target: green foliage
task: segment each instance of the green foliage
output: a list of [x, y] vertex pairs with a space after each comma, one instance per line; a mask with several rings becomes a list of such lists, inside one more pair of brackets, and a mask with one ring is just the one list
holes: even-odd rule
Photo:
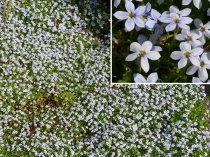
[[[76, 96], [71, 92], [65, 91], [67, 92], [64, 92], [60, 93], [60, 95], [62, 103], [70, 105], [74, 103], [76, 99]], [[58, 102], [58, 97], [57, 100]]]

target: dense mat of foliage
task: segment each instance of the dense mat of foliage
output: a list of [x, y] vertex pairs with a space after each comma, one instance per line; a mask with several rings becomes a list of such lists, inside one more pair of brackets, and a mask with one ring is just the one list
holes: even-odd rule
[[92, 0], [87, 0], [83, 3], [79, 4], [75, 1], [28, 0], [22, 1], [15, 0], [8, 4], [7, 14], [1, 14], [0, 35], [0, 60], [1, 64], [0, 71], [0, 156], [10, 157], [15, 156], [62, 156], [66, 157], [73, 156], [160, 156], [210, 156], [210, 138], [208, 118], [209, 112], [204, 100], [205, 95], [202, 87], [191, 85], [133, 85], [131, 86], [109, 85], [110, 74], [109, 29], [107, 29], [109, 15], [107, 6]]
[[192, 0], [172, 0], [168, 1], [160, 0], [114, 0], [113, 3], [112, 40], [112, 82], [127, 83], [133, 82], [140, 83], [153, 83], [157, 82], [164, 83], [191, 83], [189, 82], [200, 83], [209, 82], [210, 57], [209, 53], [210, 35], [210, 23], [209, 19], [210, 5], [210, 0], [195, 0], [191, 3]]

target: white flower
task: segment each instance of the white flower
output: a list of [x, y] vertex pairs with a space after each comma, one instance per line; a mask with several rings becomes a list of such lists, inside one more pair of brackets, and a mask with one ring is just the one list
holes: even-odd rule
[[191, 49], [191, 45], [190, 44], [186, 42], [182, 42], [180, 45], [180, 47], [181, 51], [176, 51], [172, 52], [171, 56], [170, 57], [175, 60], [179, 60], [178, 65], [178, 66], [180, 69], [186, 66], [189, 59], [191, 62], [191, 63], [198, 66], [200, 64], [199, 59], [199, 54], [200, 56], [203, 52], [203, 49], [198, 47], [193, 49]]
[[141, 46], [139, 43], [135, 42], [131, 43], [130, 47], [130, 51], [135, 52], [131, 54], [126, 57], [126, 61], [132, 61], [139, 57], [140, 58], [140, 62], [142, 69], [146, 72], [148, 72], [150, 67], [149, 64], [148, 59], [153, 60], [158, 60], [160, 57], [159, 51], [161, 50], [154, 48], [156, 49], [151, 49], [153, 48], [153, 44], [149, 41], [145, 41]]
[[125, 24], [125, 28], [129, 31], [133, 30], [135, 28], [135, 24], [136, 25], [141, 28], [145, 27], [145, 25], [144, 18], [142, 18], [146, 13], [150, 11], [150, 10], [146, 9], [149, 7], [145, 6], [139, 6], [139, 7], [135, 9], [135, 7], [133, 3], [129, 1], [126, 1], [125, 6], [125, 7], [127, 11], [128, 12], [122, 11], [118, 11], [114, 13], [114, 17], [120, 20], [126, 20]]
[[191, 44], [193, 48], [194, 46], [194, 48], [202, 45], [204, 44], [202, 42], [198, 40], [201, 36], [201, 32], [199, 35], [198, 33], [200, 32], [193, 30], [195, 31], [185, 30], [183, 29], [180, 35], [179, 33], [176, 37], [176, 39], [180, 41], [184, 41]]
[[197, 30], [201, 35], [200, 39], [202, 43], [203, 42], [204, 45], [206, 43], [206, 41], [205, 37], [210, 38], [210, 21], [204, 25], [202, 21], [199, 19], [195, 19], [194, 21], [195, 27], [196, 25]]
[[187, 25], [191, 23], [192, 23], [193, 19], [189, 17], [186, 17], [191, 13], [191, 9], [187, 8], [184, 9], [180, 11], [176, 6], [171, 6], [168, 11], [163, 12], [160, 18], [158, 19], [162, 22], [167, 24], [165, 29], [166, 29], [167, 32], [175, 30], [178, 26], [179, 27], [183, 29], [188, 29], [189, 31], [190, 27]]
[[158, 78], [158, 77], [157, 73], [151, 73], [146, 80], [144, 77], [145, 76], [141, 76], [143, 75], [136, 73], [138, 74], [134, 74], [134, 81], [137, 83], [153, 83], [157, 82]]
[[199, 60], [200, 64], [198, 66], [194, 65], [190, 66], [187, 70], [186, 74], [191, 75], [192, 75], [197, 71], [198, 71], [198, 75], [200, 80], [204, 82], [205, 81], [208, 79], [208, 74], [207, 69], [210, 69], [210, 61], [207, 56], [207, 53], [203, 53], [200, 59]]

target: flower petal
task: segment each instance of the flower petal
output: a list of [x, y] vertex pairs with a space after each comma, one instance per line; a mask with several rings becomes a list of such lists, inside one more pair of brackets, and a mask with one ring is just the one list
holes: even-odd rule
[[202, 83], [202, 82], [199, 78], [195, 77], [193, 77], [192, 82], [193, 83]]
[[148, 40], [148, 39], [145, 35], [141, 34], [140, 34], [137, 39], [138, 43], [143, 44], [144, 42]]
[[187, 69], [187, 70], [186, 74], [189, 75], [193, 75], [198, 69], [198, 67], [193, 65], [191, 66]]
[[196, 30], [194, 30], [190, 31], [191, 34], [193, 38], [198, 39], [201, 37], [202, 33], [200, 31], [199, 32], [197, 28]]
[[208, 38], [210, 38], [210, 30], [206, 30], [204, 33], [204, 35]]
[[165, 0], [157, 0], [158, 4], [161, 5], [164, 1]]
[[192, 0], [182, 0], [182, 5], [189, 5], [190, 4]]
[[203, 46], [206, 42], [206, 40], [204, 34], [203, 33], [199, 39], [202, 43]]
[[182, 10], [181, 9], [180, 14], [182, 16], [187, 16], [191, 13], [191, 9], [187, 8], [186, 8]]
[[210, 29], [210, 21], [206, 23], [205, 26], [206, 29]]
[[176, 24], [175, 23], [171, 23], [167, 25], [165, 29], [166, 29], [167, 32], [175, 30], [176, 26]]
[[139, 51], [143, 49], [141, 45], [140, 44], [136, 42], [132, 42], [130, 46], [130, 51], [137, 53], [141, 52]]
[[141, 57], [141, 66], [143, 70], [147, 73], [149, 70], [150, 66], [149, 65], [148, 58], [146, 57]]
[[193, 0], [193, 2], [196, 8], [197, 7], [199, 9], [200, 9], [202, 5], [202, 1], [200, 0]]
[[146, 6], [139, 6], [134, 12], [136, 16], [140, 16], [144, 14], [146, 9]]
[[121, 0], [115, 0], [114, 2], [114, 6], [117, 7], [118, 7], [119, 3], [120, 5]]
[[210, 7], [207, 11], [207, 16], [210, 16]]
[[159, 46], [153, 46], [152, 51], [162, 51], [163, 49]]
[[145, 13], [146, 13], [150, 12], [151, 8], [151, 4], [148, 2], [146, 5]]
[[152, 49], [153, 45], [151, 41], [145, 41], [142, 45], [143, 49], [147, 51], [150, 51]]
[[209, 55], [210, 57], [209, 53], [206, 53], [206, 52], [202, 54], [201, 59], [203, 61], [207, 63], [208, 64], [210, 64], [210, 60]]
[[153, 19], [157, 21], [158, 19], [161, 15], [157, 10], [153, 9], [151, 11], [151, 16]]
[[134, 81], [137, 83], [146, 83], [147, 82], [145, 78], [140, 74], [136, 73], [138, 74], [134, 74]]
[[152, 73], [148, 76], [147, 81], [149, 83], [153, 83], [157, 82], [158, 78], [158, 74], [155, 72], [156, 73]]
[[186, 40], [186, 36], [182, 34], [178, 34], [176, 37], [177, 40], [180, 41]]
[[193, 19], [189, 17], [181, 17], [180, 22], [181, 23], [188, 24], [192, 23]]
[[178, 22], [178, 26], [183, 29], [189, 30], [191, 28], [189, 26], [185, 24], [180, 22], [179, 24]]
[[170, 6], [169, 11], [172, 13], [179, 13], [179, 9], [175, 6], [171, 5], [173, 6]]
[[204, 82], [205, 81], [208, 79], [208, 73], [206, 69], [204, 68], [199, 68], [198, 73], [198, 77], [199, 75], [200, 80]]
[[158, 21], [150, 20], [152, 19], [148, 20], [146, 23], [146, 26], [151, 30], [154, 28], [157, 22]]
[[200, 28], [203, 24], [201, 20], [197, 18], [194, 20], [194, 25], [198, 28]]
[[163, 13], [159, 19], [159, 21], [161, 21], [163, 23], [171, 23], [172, 21], [172, 20], [168, 15]]
[[133, 19], [135, 23], [138, 27], [143, 28], [145, 27], [145, 23], [141, 18], [137, 17], [133, 18]]
[[183, 56], [181, 51], [175, 51], [171, 53], [170, 57], [175, 60], [178, 60], [182, 58], [182, 56]]
[[157, 34], [152, 34], [149, 39], [153, 44], [156, 44], [159, 37]]
[[178, 65], [179, 70], [180, 69], [186, 66], [187, 64], [187, 60], [189, 60], [185, 57], [183, 57], [179, 60]]
[[197, 56], [201, 55], [203, 53], [203, 49], [199, 47], [196, 48], [192, 49], [194, 50], [191, 50], [192, 55]]
[[138, 56], [138, 53], [134, 53], [130, 54], [126, 57], [125, 61], [131, 61], [135, 60]]
[[128, 13], [123, 11], [118, 11], [114, 13], [114, 17], [120, 20], [124, 20], [128, 18]]
[[173, 12], [171, 13], [170, 14], [171, 19], [172, 18], [176, 18], [179, 19], [180, 18], [178, 14]]
[[210, 61], [210, 51], [206, 51], [205, 55], [206, 53], [206, 58], [208, 61], [206, 62]]
[[199, 58], [193, 57], [195, 56], [190, 56], [189, 59], [193, 65], [198, 66], [200, 65], [200, 63], [198, 59]]
[[210, 64], [207, 64], [205, 65], [206, 69], [210, 69]]
[[148, 52], [146, 56], [151, 60], [157, 60], [161, 57], [160, 56], [159, 52], [154, 51], [150, 51], [149, 54]]
[[190, 43], [186, 42], [181, 42], [180, 45], [180, 49], [183, 51], [191, 51], [191, 47]]
[[200, 41], [195, 39], [194, 38], [191, 42], [192, 47], [195, 48], [195, 47], [202, 46], [204, 44]]
[[135, 26], [134, 20], [130, 18], [128, 18], [125, 23], [125, 28], [129, 31], [133, 30]]
[[129, 1], [126, 1], [125, 7], [127, 11], [133, 13], [135, 11], [135, 7], [133, 3]]

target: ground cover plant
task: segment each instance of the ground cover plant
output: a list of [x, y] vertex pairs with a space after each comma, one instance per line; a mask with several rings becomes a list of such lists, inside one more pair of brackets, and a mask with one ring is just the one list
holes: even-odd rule
[[112, 82], [117, 83], [130, 83], [134, 82], [139, 83], [192, 83], [209, 83], [210, 55], [209, 51], [210, 37], [210, 23], [209, 18], [210, 4], [210, 0], [195, 0], [191, 3], [192, 0], [173, 0], [169, 1], [159, 0], [155, 0], [151, 1], [147, 0], [114, 0], [113, 3], [112, 38]]
[[34, 156], [60, 156], [64, 157], [79, 156], [174, 156], [210, 156], [209, 110], [203, 86], [189, 85], [110, 85], [110, 60], [109, 23], [109, 10], [104, 2], [88, 0], [80, 2], [59, 0], [55, 1], [47, 0], [15, 0], [5, 5], [5, 1], [1, 1], [0, 31], [0, 156], [7, 157], [19, 156], [23, 157]]

